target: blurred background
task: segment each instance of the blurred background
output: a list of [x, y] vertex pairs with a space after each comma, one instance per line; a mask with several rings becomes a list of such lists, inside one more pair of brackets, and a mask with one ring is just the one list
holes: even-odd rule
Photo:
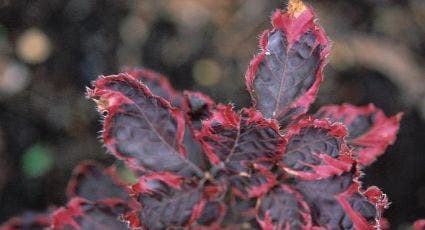
[[[83, 159], [93, 159], [110, 165], [114, 159], [106, 154], [98, 139], [100, 125], [94, 104], [85, 98], [85, 87], [100, 74], [106, 75], [116, 73], [125, 65], [138, 65], [147, 67], [167, 75], [177, 90], [188, 89], [203, 91], [222, 103], [234, 102], [237, 107], [250, 106], [249, 97], [244, 84], [244, 75], [248, 62], [258, 50], [258, 38], [262, 31], [270, 27], [269, 19], [274, 8], [284, 8], [287, 1], [231, 0], [58, 0], [0, 0], [0, 222], [24, 210], [42, 211], [51, 205], [62, 205], [65, 201], [65, 189], [72, 170]], [[390, 116], [401, 110], [405, 113], [397, 141], [379, 160], [366, 170], [365, 185], [378, 185], [388, 194], [392, 203], [386, 214], [393, 229], [404, 229], [417, 218], [425, 216], [425, 61], [425, 0], [312, 0], [307, 2], [314, 6], [321, 23], [333, 41], [333, 47], [330, 62], [326, 69], [326, 78], [313, 109], [325, 104], [348, 102], [359, 105], [373, 102]]]

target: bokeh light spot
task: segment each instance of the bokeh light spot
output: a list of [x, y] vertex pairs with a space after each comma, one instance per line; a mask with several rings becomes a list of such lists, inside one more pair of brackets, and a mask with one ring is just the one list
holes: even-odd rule
[[0, 61], [0, 96], [11, 96], [21, 91], [26, 88], [29, 82], [29, 72], [25, 65], [15, 62], [11, 61], [7, 61], [3, 62]]
[[51, 52], [51, 43], [47, 35], [40, 30], [39, 29], [31, 28], [22, 33], [19, 37], [17, 41], [16, 48], [16, 53], [19, 58], [25, 62], [29, 64], [38, 64], [43, 62], [50, 56]]
[[53, 164], [53, 157], [51, 152], [49, 148], [43, 145], [39, 144], [35, 144], [25, 151], [24, 155], [22, 157], [22, 170], [25, 176], [30, 177], [39, 177], [43, 175], [50, 170]]
[[220, 80], [221, 72], [221, 68], [218, 63], [212, 60], [208, 59], [202, 59], [196, 62], [195, 63], [192, 72], [194, 80], [200, 85], [205, 86], [212, 86], [217, 84]]

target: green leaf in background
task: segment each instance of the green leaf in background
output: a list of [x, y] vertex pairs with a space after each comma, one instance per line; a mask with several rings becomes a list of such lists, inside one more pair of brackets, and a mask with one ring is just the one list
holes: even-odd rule
[[48, 147], [41, 144], [35, 144], [25, 151], [24, 155], [23, 155], [21, 160], [22, 164], [22, 170], [24, 174], [28, 177], [38, 177], [43, 175], [50, 170], [53, 164], [53, 159], [51, 151]]

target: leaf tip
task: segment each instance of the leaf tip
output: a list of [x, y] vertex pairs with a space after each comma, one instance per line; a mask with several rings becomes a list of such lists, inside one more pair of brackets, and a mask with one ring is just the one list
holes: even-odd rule
[[98, 98], [100, 99], [93, 99], [95, 98], [91, 99], [96, 103], [98, 110], [102, 112], [102, 111], [106, 111], [109, 106], [109, 104], [108, 100], [103, 97]]
[[302, 1], [303, 0], [290, 0], [288, 3], [287, 13], [293, 17], [297, 18], [298, 16], [306, 10], [306, 6], [305, 5]]

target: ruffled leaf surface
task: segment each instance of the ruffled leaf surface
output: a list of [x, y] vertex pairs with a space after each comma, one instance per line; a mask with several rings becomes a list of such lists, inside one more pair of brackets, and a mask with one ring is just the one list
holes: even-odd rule
[[113, 166], [105, 169], [105, 168], [93, 162], [86, 162], [79, 165], [75, 168], [71, 179], [68, 185], [67, 192], [68, 198], [80, 197], [93, 202], [104, 199], [120, 199], [125, 200], [129, 199], [129, 191], [124, 183], [119, 178], [116, 173], [116, 168]]
[[261, 229], [256, 219], [256, 215], [257, 213], [256, 208], [257, 202], [257, 198], [247, 199], [236, 196], [232, 196], [229, 202], [229, 208], [228, 208], [223, 222], [226, 223], [226, 226], [233, 227], [233, 229]]
[[287, 140], [287, 144], [280, 162], [283, 169], [288, 173], [299, 178], [308, 180], [325, 178], [334, 175], [338, 175], [350, 170], [354, 161], [349, 154], [349, 150], [344, 141], [346, 130], [344, 126], [340, 124], [331, 124], [326, 120], [321, 120], [310, 118], [305, 118], [300, 120], [296, 123], [289, 127], [286, 136]]
[[161, 172], [166, 171], [186, 176], [197, 176], [202, 177], [203, 173], [198, 167], [187, 159], [186, 151], [182, 143], [184, 133], [185, 123], [183, 115], [181, 111], [170, 106], [169, 102], [162, 98], [152, 94], [148, 88], [127, 74], [122, 74], [99, 78], [94, 83], [94, 89], [88, 91], [88, 96], [96, 101], [100, 112], [107, 112], [104, 122], [104, 126], [103, 139], [106, 146], [115, 156], [124, 160], [132, 166], [145, 171]]
[[366, 106], [357, 106], [346, 104], [339, 106], [334, 105], [322, 107], [315, 116], [319, 118], [326, 118], [333, 122], [341, 122], [348, 128], [348, 134], [346, 138], [347, 143], [353, 150], [353, 154], [357, 161], [363, 166], [367, 166], [373, 162], [381, 155], [385, 152], [386, 148], [394, 142], [399, 128], [399, 124], [401, 117], [401, 113], [391, 117], [386, 116], [383, 111], [370, 104]]
[[188, 156], [191, 161], [195, 163], [204, 170], [206, 170], [207, 166], [205, 155], [201, 146], [199, 142], [195, 136], [195, 131], [201, 129], [202, 125], [201, 121], [207, 119], [211, 115], [211, 111], [215, 108], [215, 104], [213, 100], [207, 96], [199, 92], [188, 91], [184, 91], [185, 103], [185, 116], [187, 125], [183, 142], [188, 151]]
[[277, 160], [283, 149], [285, 142], [284, 138], [279, 133], [278, 126], [275, 122], [264, 119], [260, 113], [253, 109], [244, 109], [239, 113], [235, 113], [231, 106], [227, 106], [219, 105], [208, 120], [203, 122], [203, 129], [197, 133], [197, 137], [200, 139], [208, 158], [213, 165], [212, 174], [220, 178], [223, 183], [229, 183], [233, 190], [234, 194], [244, 198], [250, 198], [260, 196], [267, 192], [276, 182], [276, 178], [264, 164]]
[[241, 197], [245, 199], [262, 196], [268, 192], [277, 182], [276, 176], [266, 167], [261, 165], [255, 164], [249, 167], [243, 168], [239, 166], [237, 171], [231, 171], [227, 173], [227, 177], [223, 178], [230, 183], [234, 195]]
[[387, 207], [387, 198], [380, 190], [374, 187], [365, 192], [361, 190], [358, 181], [358, 174], [353, 166], [353, 170], [346, 172], [339, 176], [335, 176], [320, 180], [295, 180], [293, 186], [298, 191], [302, 194], [304, 198], [311, 210], [313, 225], [327, 229], [375, 229], [380, 223], [381, 215], [382, 210]]
[[296, 1], [287, 12], [276, 11], [272, 18], [273, 29], [269, 31], [265, 31], [260, 41], [261, 52], [252, 60], [246, 74], [246, 84], [248, 89], [252, 96], [255, 107], [267, 118], [273, 118], [278, 120], [280, 124], [284, 125], [288, 124], [293, 120], [307, 111], [310, 105], [315, 99], [320, 83], [323, 78], [322, 72], [326, 62], [326, 57], [329, 52], [329, 42], [325, 35], [323, 30], [317, 25], [312, 9], [305, 7], [301, 1]]
[[143, 229], [166, 229], [170, 227], [180, 228], [181, 227], [209, 225], [218, 221], [222, 216], [224, 212], [224, 206], [216, 200], [218, 190], [214, 187], [204, 185], [198, 186], [194, 184], [183, 183], [183, 179], [171, 174], [154, 174], [141, 177], [139, 181], [133, 188], [142, 207], [126, 215], [125, 219], [130, 222], [130, 226], [135, 227], [140, 227]]
[[[170, 102], [172, 106], [176, 107], [182, 110], [182, 112], [187, 113], [190, 119], [186, 119], [186, 123], [183, 141], [183, 144], [187, 150], [189, 160], [202, 167], [203, 154], [199, 144], [194, 137], [191, 130], [194, 127], [200, 126], [200, 121], [198, 116], [207, 108], [200, 105], [201, 99], [205, 99], [209, 100], [208, 103], [213, 103], [209, 97], [198, 92], [187, 92], [188, 95], [193, 95], [192, 100], [192, 104], [188, 104], [187, 100], [183, 95], [173, 88], [166, 77], [154, 71], [144, 68], [127, 68], [126, 71], [129, 75], [136, 79], [148, 87], [152, 94], [161, 97]], [[196, 106], [194, 107], [188, 107], [190, 106]], [[196, 102], [194, 101], [199, 98]]]
[[227, 164], [231, 165], [234, 162], [239, 163], [248, 161], [252, 163], [262, 161], [269, 161], [277, 158], [282, 152], [285, 142], [279, 133], [278, 129], [278, 125], [274, 122], [263, 118], [260, 113], [253, 109], [244, 109], [239, 113], [235, 113], [230, 105], [226, 106], [221, 105], [216, 109], [208, 120], [203, 122], [203, 127], [201, 131], [197, 133], [198, 140], [201, 140], [204, 150], [211, 163], [215, 165], [222, 164]]
[[126, 203], [126, 202], [118, 199], [105, 201], [91, 202], [77, 197], [68, 202], [67, 206], [59, 209], [53, 214], [52, 223], [53, 229], [62, 230], [83, 230], [87, 229], [100, 230], [116, 230], [127, 229], [127, 225], [120, 220], [120, 216], [130, 210]]
[[170, 102], [174, 106], [180, 108], [184, 105], [184, 99], [182, 95], [177, 91], [173, 88], [166, 77], [154, 71], [144, 68], [128, 68], [125, 72], [139, 81], [148, 87], [153, 94], [161, 97]]
[[283, 184], [275, 188], [260, 199], [260, 204], [258, 210], [257, 219], [263, 229], [271, 230], [276, 229], [303, 229], [307, 230], [312, 228], [312, 223], [310, 209], [301, 194], [294, 190], [288, 186]]

